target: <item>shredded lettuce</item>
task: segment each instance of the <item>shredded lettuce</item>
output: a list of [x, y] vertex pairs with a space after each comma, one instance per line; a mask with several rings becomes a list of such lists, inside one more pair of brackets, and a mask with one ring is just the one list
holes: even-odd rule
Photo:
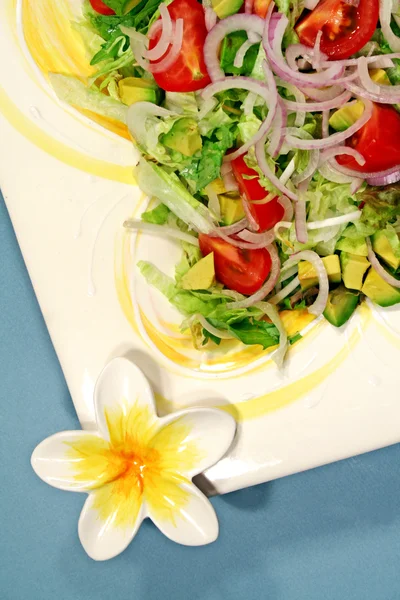
[[161, 203], [153, 209], [149, 211], [142, 213], [141, 218], [143, 221], [154, 224], [163, 225], [167, 223], [170, 213], [169, 208], [165, 205]]
[[140, 188], [148, 195], [156, 198], [165, 205], [180, 219], [193, 228], [204, 233], [209, 233], [212, 228], [211, 217], [208, 209], [189, 193], [177, 176], [173, 173], [168, 174], [164, 169], [142, 158], [137, 166], [136, 171]]
[[89, 110], [100, 115], [126, 123], [127, 107], [117, 100], [102, 93], [94, 89], [87, 87], [78, 79], [74, 77], [51, 73], [49, 79], [52, 86], [59, 99], [71, 105], [84, 109]]

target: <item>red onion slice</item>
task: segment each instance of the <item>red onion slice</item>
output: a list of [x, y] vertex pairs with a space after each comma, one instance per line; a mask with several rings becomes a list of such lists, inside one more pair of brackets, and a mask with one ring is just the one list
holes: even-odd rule
[[127, 126], [134, 139], [141, 144], [146, 145], [147, 130], [146, 125], [147, 117], [153, 116], [156, 117], [165, 117], [176, 116], [178, 114], [149, 102], [142, 101], [133, 104], [128, 108], [127, 119]]
[[218, 237], [222, 239], [232, 245], [238, 248], [246, 250], [251, 250], [262, 249], [266, 247], [266, 246], [263, 240], [256, 243], [249, 242], [238, 240], [227, 235], [223, 232], [223, 228], [217, 228], [209, 234], [212, 237]]
[[303, 260], [310, 262], [316, 270], [319, 282], [319, 292], [315, 301], [312, 305], [308, 307], [308, 312], [318, 317], [324, 310], [327, 303], [329, 291], [329, 283], [327, 273], [323, 262], [319, 255], [315, 252], [310, 250], [305, 250], [295, 254], [285, 263], [289, 266]]
[[253, 8], [254, 0], [245, 0], [245, 14], [252, 14]]
[[270, 273], [268, 279], [256, 293], [240, 301], [230, 303], [226, 304], [228, 309], [232, 309], [247, 308], [254, 305], [265, 298], [274, 288], [278, 280], [280, 272], [280, 260], [277, 252], [274, 246], [270, 245], [267, 249], [271, 257], [272, 264]]
[[296, 173], [292, 178], [292, 183], [296, 186], [308, 179], [312, 177], [316, 171], [318, 167], [320, 156], [319, 150], [311, 150], [310, 153], [309, 160], [307, 166], [302, 173]]
[[[171, 18], [168, 10], [165, 4], [161, 3], [159, 6], [159, 9], [161, 17], [161, 23], [162, 31], [161, 36], [158, 42], [154, 48], [150, 50], [146, 51], [145, 57], [149, 60], [154, 61], [159, 60], [167, 51], [169, 46], [172, 42], [173, 34], [173, 27]], [[155, 36], [155, 31], [153, 28], [151, 37]]]
[[274, 305], [279, 303], [280, 302], [289, 295], [300, 285], [300, 281], [297, 275], [291, 282], [284, 287], [279, 292], [269, 299], [269, 303], [273, 304]]
[[204, 58], [208, 73], [212, 81], [224, 80], [225, 74], [220, 66], [219, 57], [219, 51], [220, 45], [225, 37], [231, 32], [243, 30], [250, 32], [256, 33], [261, 37], [263, 33], [264, 24], [264, 20], [255, 15], [241, 14], [235, 14], [224, 19], [217, 23], [209, 32], [205, 41], [204, 48]]
[[305, 0], [304, 5], [305, 8], [309, 10], [313, 10], [318, 4], [320, 0]]
[[400, 52], [400, 38], [396, 36], [391, 27], [391, 16], [393, 5], [393, 0], [380, 0], [379, 16], [379, 20], [381, 25], [382, 32], [391, 49], [395, 52]]
[[218, 20], [218, 17], [214, 10], [211, 6], [204, 6], [203, 4], [204, 8], [205, 20], [205, 24], [207, 31], [210, 31], [216, 24]]
[[263, 38], [263, 47], [275, 73], [281, 78], [291, 83], [302, 86], [315, 87], [327, 86], [334, 83], [334, 79], [342, 75], [344, 70], [342, 66], [334, 64], [324, 71], [318, 73], [306, 74], [293, 71], [287, 64], [284, 59], [282, 53], [282, 42], [285, 31], [289, 21], [285, 15], [280, 15], [280, 19], [277, 23], [274, 32], [272, 46], [269, 39], [271, 23], [271, 16], [274, 6], [273, 1], [269, 7], [265, 23]]
[[287, 123], [287, 112], [281, 98], [279, 96], [274, 119], [273, 119], [271, 126], [272, 131], [271, 133], [270, 140], [268, 148], [268, 152], [274, 159], [279, 155], [284, 139], [284, 128]]
[[139, 66], [148, 72], [149, 66], [149, 62], [144, 58], [144, 54], [147, 52], [148, 44], [148, 38], [144, 35], [136, 31], [135, 29], [126, 27], [121, 25], [120, 28], [122, 32], [129, 37], [130, 41], [130, 46], [134, 57]]
[[[235, 177], [232, 172], [233, 171], [230, 171], [225, 174], [221, 173], [224, 185], [225, 191], [227, 192], [238, 191], [239, 189], [236, 178]], [[230, 163], [223, 163], [226, 164], [232, 164]]]
[[315, 149], [323, 149], [340, 144], [355, 133], [368, 122], [372, 115], [373, 105], [369, 100], [363, 99], [365, 108], [361, 117], [345, 131], [336, 133], [327, 138], [316, 140], [308, 140], [297, 138], [290, 134], [286, 134], [286, 141], [291, 147], [308, 150]]
[[183, 40], [184, 20], [180, 18], [176, 20], [173, 29], [173, 42], [168, 51], [165, 57], [156, 63], [150, 63], [149, 68], [150, 72], [155, 73], [159, 73], [169, 69], [173, 66], [177, 59], [181, 50]]
[[241, 197], [243, 209], [247, 219], [250, 227], [253, 231], [257, 231], [259, 230], [259, 226], [252, 213], [250, 205], [247, 199], [243, 194]]
[[299, 199], [295, 206], [295, 228], [297, 241], [304, 244], [308, 242], [308, 237], [306, 219], [306, 204], [305, 200]]
[[345, 91], [338, 96], [336, 96], [332, 99], [320, 102], [295, 102], [288, 100], [283, 100], [284, 103], [287, 109], [294, 112], [301, 111], [305, 111], [309, 112], [330, 110], [342, 107], [347, 102], [349, 101], [352, 96], [351, 92]]
[[390, 274], [386, 270], [381, 264], [372, 248], [370, 238], [366, 238], [367, 245], [368, 251], [368, 259], [373, 267], [384, 281], [390, 285], [396, 288], [400, 288], [400, 281], [395, 278]]
[[248, 226], [248, 221], [245, 217], [239, 221], [233, 224], [232, 225], [219, 227], [218, 230], [227, 236], [230, 236], [236, 234], [241, 231]]
[[301, 56], [302, 57], [309, 62], [311, 62], [313, 54], [313, 49], [303, 44], [298, 43], [296, 44], [292, 44], [286, 49], [285, 53], [285, 57], [288, 65], [292, 70], [297, 72], [299, 71], [299, 67], [297, 63], [297, 59]]
[[240, 69], [243, 65], [243, 63], [245, 56], [247, 52], [254, 43], [248, 39], [241, 45], [235, 56], [233, 66], [236, 68]]
[[164, 226], [133, 219], [128, 219], [123, 224], [124, 228], [133, 231], [137, 231], [168, 237], [188, 243], [193, 245], [199, 247], [199, 242], [196, 237], [182, 231], [177, 228]]
[[[386, 170], [378, 172], [362, 172], [347, 168], [339, 164], [335, 159], [331, 159], [331, 165], [336, 171], [352, 178], [358, 178], [362, 177], [367, 180], [370, 185], [387, 185], [393, 183], [395, 183], [400, 180], [400, 166], [396, 166]], [[380, 183], [376, 183], [376, 181], [383, 181]]]
[[258, 141], [255, 147], [255, 151], [258, 164], [263, 173], [269, 180], [281, 193], [289, 198], [294, 201], [298, 201], [298, 196], [284, 185], [271, 169], [268, 164], [266, 159], [265, 152], [265, 147], [266, 135], [260, 140]]
[[239, 76], [227, 77], [222, 81], [215, 82], [206, 87], [202, 92], [203, 99], [207, 100], [215, 94], [233, 88], [246, 89], [250, 92], [253, 92], [263, 98], [268, 107], [268, 113], [266, 118], [261, 125], [257, 133], [249, 140], [238, 149], [232, 153], [225, 155], [224, 162], [229, 162], [246, 153], [248, 149], [257, 143], [269, 130], [273, 121], [275, 115], [278, 99], [278, 95], [275, 83], [274, 78], [265, 61], [263, 66], [267, 81], [268, 87], [263, 83], [246, 77]]
[[283, 221], [292, 221], [294, 212], [293, 205], [291, 201], [285, 196], [281, 196], [278, 200], [282, 207], [284, 208], [285, 212], [282, 218]]
[[340, 146], [326, 149], [320, 154], [320, 160], [319, 164], [329, 160], [334, 157], [340, 155], [347, 155], [351, 156], [362, 166], [366, 163], [365, 159], [362, 154], [358, 151], [350, 147], [346, 146]]
[[[292, 105], [297, 107], [292, 109], [296, 114], [294, 125], [297, 127], [301, 127], [305, 124], [306, 113], [305, 111], [309, 109], [301, 109], [297, 106], [306, 103], [306, 98], [302, 91], [297, 88], [296, 86], [278, 78], [276, 82], [278, 86], [288, 90], [289, 93], [295, 98], [295, 102], [285, 100], [282, 100], [286, 107], [290, 112]], [[291, 102], [290, 106], [286, 103]]]
[[260, 302], [255, 305], [271, 320], [271, 322], [275, 325], [279, 332], [279, 345], [276, 351], [272, 354], [272, 358], [278, 367], [278, 369], [282, 367], [283, 363], [288, 347], [287, 333], [282, 321], [276, 308], [267, 302]]
[[353, 96], [360, 96], [363, 100], [367, 100], [379, 103], [389, 104], [393, 104], [400, 103], [400, 86], [379, 86], [381, 92], [377, 93], [374, 93], [365, 89], [356, 83], [350, 81], [344, 83], [344, 87], [348, 90], [352, 92]]
[[209, 323], [205, 317], [198, 313], [194, 315], [190, 320], [192, 322], [198, 321], [203, 328], [214, 336], [219, 338], [228, 340], [229, 339], [234, 339], [236, 338], [227, 331], [218, 329], [213, 326]]
[[310, 98], [317, 101], [322, 101], [331, 100], [336, 97], [340, 95], [343, 91], [343, 87], [336, 85], [331, 86], [325, 89], [310, 88], [303, 85], [299, 87], [303, 93]]
[[275, 235], [273, 230], [261, 233], [254, 233], [245, 229], [239, 233], [238, 237], [243, 240], [254, 244], [263, 244], [262, 247], [270, 246], [275, 240]]

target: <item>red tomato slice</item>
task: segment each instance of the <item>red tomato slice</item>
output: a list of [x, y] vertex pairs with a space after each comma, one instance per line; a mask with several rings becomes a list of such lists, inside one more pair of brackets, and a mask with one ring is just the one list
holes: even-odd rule
[[[201, 89], [210, 83], [210, 78], [207, 72], [203, 54], [203, 48], [207, 32], [202, 5], [195, 0], [175, 0], [167, 7], [172, 20], [184, 18], [183, 39], [181, 52], [173, 66], [164, 72], [153, 74], [158, 86], [166, 91], [175, 92], [189, 92]], [[161, 31], [150, 40], [149, 48], [151, 49], [156, 45], [161, 35]]]
[[357, 163], [353, 157], [342, 155], [337, 157], [338, 163], [346, 167], [362, 172], [374, 172], [388, 169], [400, 165], [400, 115], [395, 109], [388, 105], [378, 104], [374, 104], [373, 113], [371, 119], [357, 132], [352, 137], [348, 139], [346, 143], [360, 152], [366, 160], [365, 165], [361, 166]]
[[379, 0], [360, 0], [358, 6], [354, 6], [344, 0], [322, 0], [313, 11], [309, 13], [296, 25], [295, 29], [302, 43], [310, 47], [314, 46], [318, 31], [323, 31], [320, 45], [321, 51], [333, 59], [345, 59], [360, 50], [371, 38], [377, 26], [379, 14]]
[[259, 290], [269, 275], [271, 268], [271, 258], [269, 252], [265, 249], [248, 250], [240, 249], [221, 239], [208, 236], [204, 234], [199, 234], [199, 240], [201, 252], [205, 256], [214, 251], [214, 261], [216, 276], [218, 280], [230, 289], [249, 296]]
[[115, 14], [114, 10], [109, 7], [101, 0], [89, 0], [92, 7], [97, 13], [107, 16], [115, 15]]
[[[263, 200], [267, 195], [266, 190], [260, 185], [257, 172], [246, 165], [243, 155], [232, 161], [233, 172], [238, 184], [240, 192], [247, 199], [252, 214], [259, 226], [261, 231], [265, 231], [271, 229], [283, 218], [285, 211], [283, 207], [279, 202], [277, 197], [264, 204], [255, 204], [251, 201]], [[252, 177], [252, 179], [248, 179], [245, 177]]]

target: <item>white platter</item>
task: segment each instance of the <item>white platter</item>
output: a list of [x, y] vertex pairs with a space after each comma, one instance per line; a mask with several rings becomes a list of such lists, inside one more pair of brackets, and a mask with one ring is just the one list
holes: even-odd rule
[[[221, 493], [293, 473], [400, 441], [399, 363], [400, 351], [400, 310], [378, 310], [365, 304], [346, 327], [338, 331], [322, 321], [313, 325], [307, 335], [291, 349], [287, 366], [280, 374], [268, 355], [235, 350], [235, 357], [223, 363], [211, 355], [190, 351], [188, 341], [173, 338], [166, 344], [164, 321], [179, 321], [160, 294], [146, 286], [134, 266], [137, 256], [155, 261], [166, 273], [171, 271], [178, 251], [172, 243], [142, 236], [137, 240], [123, 234], [122, 221], [134, 213], [141, 213], [141, 194], [133, 183], [132, 166], [136, 159], [132, 144], [57, 101], [43, 74], [47, 68], [62, 70], [68, 60], [69, 70], [79, 72], [81, 55], [67, 55], [63, 37], [71, 34], [67, 26], [69, 17], [63, 2], [3, 0], [0, 7], [0, 54], [8, 60], [3, 60], [0, 93], [0, 126], [1, 144], [0, 181], [13, 224], [45, 319], [64, 372], [82, 426], [89, 427], [94, 423], [93, 384], [106, 363], [115, 356], [126, 356], [138, 364], [156, 390], [159, 414], [194, 405], [223, 406], [237, 418], [239, 424], [237, 442], [231, 454], [206, 473], [205, 488]], [[53, 64], [41, 70], [32, 57], [50, 40], [53, 44]], [[54, 30], [55, 16], [64, 36]], [[35, 18], [47, 26], [38, 30]], [[80, 8], [78, 0], [74, 0], [72, 9]]]

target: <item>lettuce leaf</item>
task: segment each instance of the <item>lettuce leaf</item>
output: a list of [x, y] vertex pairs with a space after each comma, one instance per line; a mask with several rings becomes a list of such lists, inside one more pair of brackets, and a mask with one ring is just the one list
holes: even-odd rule
[[214, 131], [211, 139], [203, 141], [203, 145], [200, 157], [193, 160], [189, 166], [180, 170], [180, 175], [187, 180], [194, 192], [202, 190], [210, 183], [219, 177], [223, 158], [228, 148], [232, 147], [234, 143], [234, 135], [229, 126], [222, 126]]
[[248, 317], [233, 323], [227, 323], [223, 321], [220, 321], [209, 316], [207, 320], [210, 324], [222, 330], [226, 330], [243, 343], [247, 345], [261, 345], [265, 349], [279, 344], [279, 332], [275, 325], [266, 321], [253, 319]]
[[189, 316], [198, 313], [206, 317], [213, 311], [220, 300], [211, 298], [205, 302], [197, 297], [190, 291], [180, 289], [176, 284], [174, 280], [166, 275], [150, 262], [140, 261], [138, 267], [148, 283], [160, 291], [169, 301], [173, 305], [184, 315]]
[[221, 67], [227, 74], [242, 75], [250, 75], [254, 67], [258, 55], [260, 44], [253, 44], [247, 51], [244, 58], [242, 67], [238, 68], [234, 66], [234, 62], [237, 52], [243, 44], [248, 38], [246, 31], [237, 31], [226, 36], [222, 42], [220, 56], [220, 63]]
[[209, 233], [211, 229], [211, 217], [208, 209], [189, 193], [177, 176], [173, 173], [169, 174], [162, 168], [141, 158], [139, 164], [136, 168], [136, 172], [139, 186], [145, 194], [156, 198], [170, 209], [178, 218], [191, 227], [204, 233]]
[[72, 76], [50, 73], [49, 79], [52, 86], [59, 99], [73, 106], [92, 111], [98, 114], [121, 122], [126, 123], [127, 107], [117, 100], [102, 93], [94, 89], [86, 87], [80, 80]]
[[161, 203], [153, 209], [149, 211], [142, 213], [141, 218], [143, 221], [154, 224], [163, 225], [167, 223], [170, 213], [169, 208], [165, 205]]

